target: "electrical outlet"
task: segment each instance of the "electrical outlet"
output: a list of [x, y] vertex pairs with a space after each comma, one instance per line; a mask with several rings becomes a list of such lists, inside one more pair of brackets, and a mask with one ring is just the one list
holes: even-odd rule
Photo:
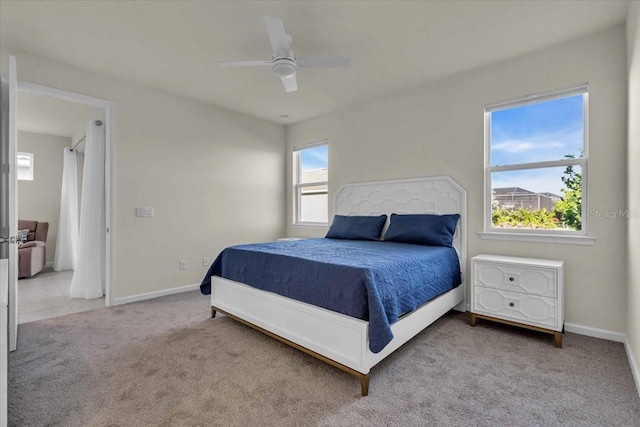
[[187, 266], [187, 261], [185, 260], [180, 260], [179, 263], [179, 269], [182, 270], [186, 270]]
[[206, 257], [204, 257], [203, 260], [203, 266], [206, 267], [210, 265], [210, 258]]

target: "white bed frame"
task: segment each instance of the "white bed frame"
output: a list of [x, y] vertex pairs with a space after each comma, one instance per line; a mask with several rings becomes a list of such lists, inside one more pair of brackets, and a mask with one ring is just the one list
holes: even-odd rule
[[368, 395], [368, 375], [372, 367], [450, 310], [466, 311], [465, 288], [467, 250], [466, 235], [466, 191], [450, 177], [440, 176], [415, 179], [349, 184], [342, 187], [335, 197], [335, 213], [341, 215], [375, 215], [397, 213], [410, 213], [461, 214], [453, 244], [459, 255], [463, 280], [460, 286], [428, 302], [390, 326], [395, 337], [380, 353], [372, 353], [369, 349], [368, 322], [248, 286], [244, 284], [213, 276], [211, 290], [212, 318], [217, 311], [260, 331], [360, 378], [362, 395]]

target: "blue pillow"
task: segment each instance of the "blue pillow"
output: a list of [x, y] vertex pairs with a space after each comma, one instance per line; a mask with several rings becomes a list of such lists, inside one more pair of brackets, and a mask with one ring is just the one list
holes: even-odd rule
[[330, 228], [325, 238], [360, 240], [379, 240], [388, 215], [372, 216], [351, 216], [335, 215]]
[[433, 246], [443, 246], [452, 247], [453, 237], [460, 214], [439, 215], [423, 214], [408, 214], [404, 215], [392, 214], [389, 227], [384, 237], [385, 241], [426, 245]]

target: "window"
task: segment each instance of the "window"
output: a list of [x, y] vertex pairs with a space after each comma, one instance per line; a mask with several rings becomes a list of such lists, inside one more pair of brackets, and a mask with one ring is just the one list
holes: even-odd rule
[[485, 105], [485, 184], [485, 232], [523, 235], [586, 236], [586, 205], [587, 185], [588, 93], [586, 83], [572, 87], [528, 96], [517, 99]]
[[17, 175], [17, 179], [20, 180], [33, 181], [33, 163], [34, 157], [33, 153], [18, 152], [16, 157]]
[[321, 143], [293, 149], [294, 176], [294, 223], [298, 224], [319, 225], [326, 225], [328, 221], [328, 145], [325, 141]]

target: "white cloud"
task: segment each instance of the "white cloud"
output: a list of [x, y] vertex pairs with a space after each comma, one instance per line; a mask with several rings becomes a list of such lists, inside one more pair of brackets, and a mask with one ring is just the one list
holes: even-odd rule
[[517, 140], [507, 140], [499, 143], [492, 144], [492, 150], [502, 151], [510, 153], [520, 153], [533, 150], [546, 150], [550, 149], [561, 148], [565, 146], [564, 143], [557, 141], [539, 141]]

